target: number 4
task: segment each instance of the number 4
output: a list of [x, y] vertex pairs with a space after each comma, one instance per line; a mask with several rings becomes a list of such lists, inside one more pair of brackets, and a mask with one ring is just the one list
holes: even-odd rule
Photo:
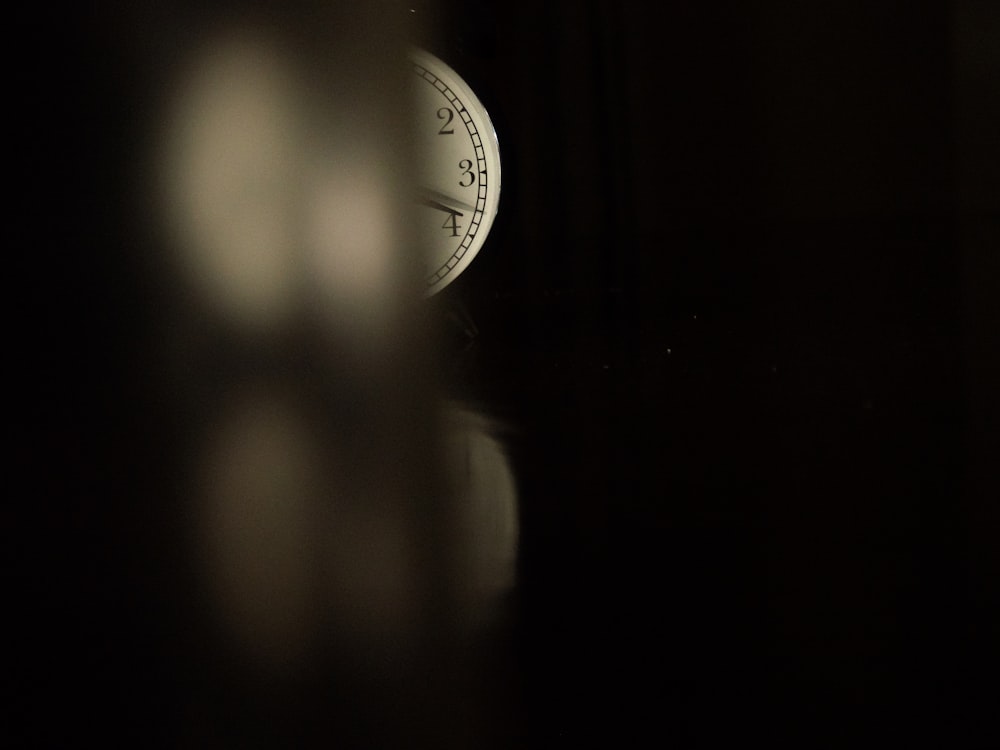
[[449, 216], [441, 227], [443, 228], [451, 230], [451, 236], [455, 237], [459, 236], [459, 230], [462, 226], [457, 224], [457, 218], [458, 214], [455, 212], [449, 212]]

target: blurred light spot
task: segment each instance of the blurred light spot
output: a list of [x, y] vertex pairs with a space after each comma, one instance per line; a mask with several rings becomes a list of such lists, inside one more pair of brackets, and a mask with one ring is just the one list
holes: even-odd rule
[[321, 467], [303, 422], [278, 399], [263, 395], [249, 395], [238, 400], [212, 434], [202, 456], [202, 482], [198, 500], [207, 573], [215, 605], [224, 628], [255, 662], [268, 668], [293, 668], [306, 651], [315, 626], [313, 601], [315, 594], [311, 562], [315, 552]]
[[421, 574], [414, 569], [414, 529], [398, 504], [382, 493], [369, 491], [330, 505], [327, 509], [323, 543], [324, 580], [328, 586], [326, 602], [330, 605], [331, 620], [338, 629], [340, 639], [350, 646], [378, 643], [383, 647], [404, 646], [406, 640], [420, 625], [417, 619], [422, 591], [415, 585]]
[[463, 517], [461, 526], [463, 533], [461, 542], [465, 552], [477, 616], [486, 619], [492, 614], [493, 604], [515, 586], [519, 530], [518, 505], [516, 481], [505, 450], [489, 420], [479, 413], [454, 404], [449, 411], [448, 449], [450, 474]]
[[169, 128], [164, 155], [168, 220], [180, 251], [182, 268], [210, 304], [239, 324], [258, 327], [271, 325], [290, 312], [297, 278], [296, 255], [301, 149], [299, 134], [302, 114], [296, 104], [295, 87], [280, 57], [264, 44], [245, 37], [219, 43], [195, 63], [191, 77], [181, 86]]
[[364, 158], [364, 148], [352, 149], [349, 161], [325, 172], [317, 172], [310, 190], [306, 239], [309, 252], [309, 262], [324, 297], [335, 302], [338, 309], [360, 308], [370, 315], [378, 311], [372, 301], [384, 300], [391, 291], [387, 286], [393, 277], [392, 261], [398, 240], [394, 231], [398, 213], [394, 211], [393, 194], [387, 187], [393, 185], [391, 177], [382, 173], [377, 155]]
[[[356, 486], [349, 467], [322, 447], [304, 414], [276, 395], [261, 390], [236, 397], [210, 436], [200, 459], [201, 471], [197, 505], [205, 569], [214, 610], [222, 627], [250, 663], [270, 673], [301, 669], [326, 628], [333, 626], [337, 644], [351, 648], [402, 647], [419, 627], [422, 594], [418, 583], [427, 572], [416, 569], [419, 528], [399, 501], [377, 483]], [[449, 409], [446, 428], [447, 466], [457, 508], [457, 567], [452, 574], [466, 592], [464, 621], [476, 627], [490, 624], [515, 582], [519, 529], [516, 483], [506, 453], [489, 420], [474, 411], [458, 406]]]

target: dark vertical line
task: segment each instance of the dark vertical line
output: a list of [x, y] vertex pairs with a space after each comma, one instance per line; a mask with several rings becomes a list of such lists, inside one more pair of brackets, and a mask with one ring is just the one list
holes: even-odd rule
[[590, 36], [590, 74], [593, 81], [597, 163], [593, 166], [597, 170], [601, 211], [597, 244], [598, 300], [602, 330], [602, 353], [608, 379], [605, 430], [608, 435], [606, 457], [608, 513], [620, 504], [616, 501], [621, 494], [632, 494], [635, 472], [628, 464], [638, 448], [638, 425], [630, 422], [627, 415], [636, 412], [629, 396], [635, 390], [626, 386], [636, 378], [638, 342], [633, 339], [635, 308], [634, 288], [628, 272], [636, 245], [629, 216], [632, 206], [629, 149], [630, 121], [620, 96], [624, 88], [625, 66], [620, 6], [603, 0], [588, 0], [587, 13]]
[[543, 282], [547, 291], [551, 291], [552, 284], [562, 286], [561, 273], [565, 272], [565, 266], [559, 269], [564, 244], [567, 238], [568, 215], [566, 199], [566, 170], [564, 164], [555, 160], [563, 154], [562, 140], [567, 124], [563, 114], [557, 94], [561, 89], [558, 77], [559, 61], [563, 48], [558, 30], [562, 27], [555, 14], [554, 3], [543, 3], [544, 18], [539, 25], [548, 35], [547, 43], [540, 46], [541, 62], [539, 69], [542, 74], [542, 90], [548, 94], [543, 99], [545, 109], [539, 120], [539, 132], [544, 132], [541, 153], [549, 155], [553, 159], [549, 169], [544, 171], [546, 183], [536, 197], [545, 200], [549, 209], [549, 218], [541, 235], [544, 239], [543, 251], [548, 255]]

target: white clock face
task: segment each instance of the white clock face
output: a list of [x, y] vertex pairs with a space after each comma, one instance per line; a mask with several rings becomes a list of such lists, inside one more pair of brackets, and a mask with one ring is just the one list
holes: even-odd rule
[[500, 160], [496, 134], [487, 112], [472, 90], [456, 72], [436, 57], [422, 50], [410, 52], [415, 81], [415, 115], [419, 209], [417, 213], [418, 237], [427, 253], [425, 277], [427, 295], [434, 294], [456, 279], [469, 265], [483, 246], [497, 211], [500, 187]]

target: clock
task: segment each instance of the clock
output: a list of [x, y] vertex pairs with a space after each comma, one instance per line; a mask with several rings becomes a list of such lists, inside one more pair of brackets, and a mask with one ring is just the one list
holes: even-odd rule
[[413, 90], [418, 209], [415, 213], [416, 235], [425, 253], [424, 281], [426, 294], [430, 296], [447, 287], [466, 270], [483, 247], [497, 214], [501, 182], [501, 167], [498, 140], [488, 112], [466, 81], [441, 59], [423, 49], [413, 49], [410, 54]]

